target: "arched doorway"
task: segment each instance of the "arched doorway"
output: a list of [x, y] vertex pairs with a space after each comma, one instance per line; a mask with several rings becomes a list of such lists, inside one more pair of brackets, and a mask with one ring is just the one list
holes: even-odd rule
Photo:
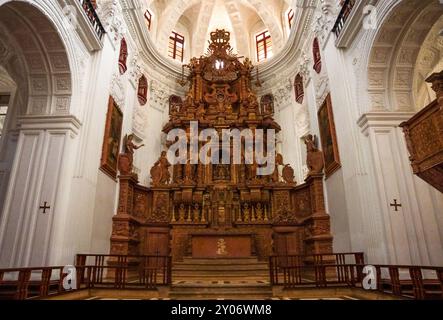
[[14, 92], [9, 97], [4, 127], [0, 139], [0, 203], [4, 203], [0, 211], [0, 266], [5, 267], [34, 265], [39, 266], [47, 264], [50, 258], [51, 239], [57, 212], [57, 196], [69, 129], [63, 123], [70, 111], [72, 87], [70, 64], [65, 46], [54, 24], [49, 18], [48, 7], [41, 8], [21, 1], [13, 1], [0, 6], [0, 83], [9, 82]]

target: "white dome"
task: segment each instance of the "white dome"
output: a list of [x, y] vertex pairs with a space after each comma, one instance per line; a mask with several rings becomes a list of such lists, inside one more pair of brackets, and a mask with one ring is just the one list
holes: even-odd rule
[[174, 30], [185, 38], [184, 63], [193, 57], [198, 57], [206, 52], [210, 33], [216, 29], [224, 29], [231, 32], [231, 44], [235, 52], [242, 56], [249, 57], [253, 61], [257, 62], [256, 35], [267, 30], [271, 36], [273, 55], [283, 48], [290, 33], [290, 28], [288, 18], [290, 0], [147, 0], [142, 10], [144, 14], [148, 10], [153, 15], [149, 34], [161, 53], [167, 56], [168, 50], [169, 37]]

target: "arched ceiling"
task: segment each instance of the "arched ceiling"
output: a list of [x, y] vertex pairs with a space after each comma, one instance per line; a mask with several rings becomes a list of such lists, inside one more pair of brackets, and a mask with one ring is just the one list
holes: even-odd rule
[[167, 0], [146, 0], [146, 6], [154, 13], [155, 25], [155, 30], [151, 33], [159, 50], [165, 54], [167, 50], [169, 36], [179, 23], [187, 28], [189, 35], [191, 56], [198, 56], [204, 53], [209, 39], [209, 33], [216, 28], [225, 28], [231, 32], [231, 44], [240, 55], [251, 56], [253, 49], [251, 44], [254, 34], [259, 31], [269, 30], [273, 41], [274, 53], [283, 48], [287, 37], [285, 16], [290, 4], [291, 0]]

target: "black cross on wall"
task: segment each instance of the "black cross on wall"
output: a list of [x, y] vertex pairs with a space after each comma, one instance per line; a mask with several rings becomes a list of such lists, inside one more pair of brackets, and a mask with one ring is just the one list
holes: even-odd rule
[[39, 210], [43, 210], [43, 214], [44, 214], [48, 213], [46, 211], [51, 209], [51, 207], [47, 205], [49, 204], [45, 201], [43, 206], [38, 207], [41, 209]]
[[390, 205], [391, 207], [395, 207], [395, 211], [399, 211], [398, 208], [398, 207], [402, 207], [403, 206], [399, 203], [397, 203], [397, 199], [394, 199], [394, 203], [391, 203]]

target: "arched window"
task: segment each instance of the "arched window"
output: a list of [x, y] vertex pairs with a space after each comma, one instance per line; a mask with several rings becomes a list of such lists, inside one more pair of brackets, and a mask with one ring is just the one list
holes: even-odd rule
[[147, 79], [143, 74], [139, 80], [138, 89], [138, 99], [141, 106], [146, 105], [147, 101], [148, 87], [148, 83]]
[[318, 73], [322, 72], [321, 71], [321, 67], [322, 67], [321, 61], [320, 46], [317, 38], [315, 38], [313, 44], [313, 50], [314, 66], [314, 70]]
[[176, 60], [183, 62], [184, 56], [184, 44], [185, 40], [184, 36], [181, 35], [174, 31], [172, 31], [172, 32], [169, 39], [168, 56], [173, 59]]
[[127, 70], [127, 65], [128, 49], [127, 44], [125, 39], [123, 38], [121, 41], [120, 53], [119, 58], [119, 66], [120, 74], [123, 75]]
[[273, 56], [272, 47], [272, 41], [270, 32], [267, 30], [257, 35], [256, 36], [257, 61], [258, 62], [260, 62], [269, 58]]
[[302, 104], [304, 99], [304, 90], [303, 77], [299, 74], [295, 77], [294, 85], [295, 93], [295, 97], [297, 103]]

